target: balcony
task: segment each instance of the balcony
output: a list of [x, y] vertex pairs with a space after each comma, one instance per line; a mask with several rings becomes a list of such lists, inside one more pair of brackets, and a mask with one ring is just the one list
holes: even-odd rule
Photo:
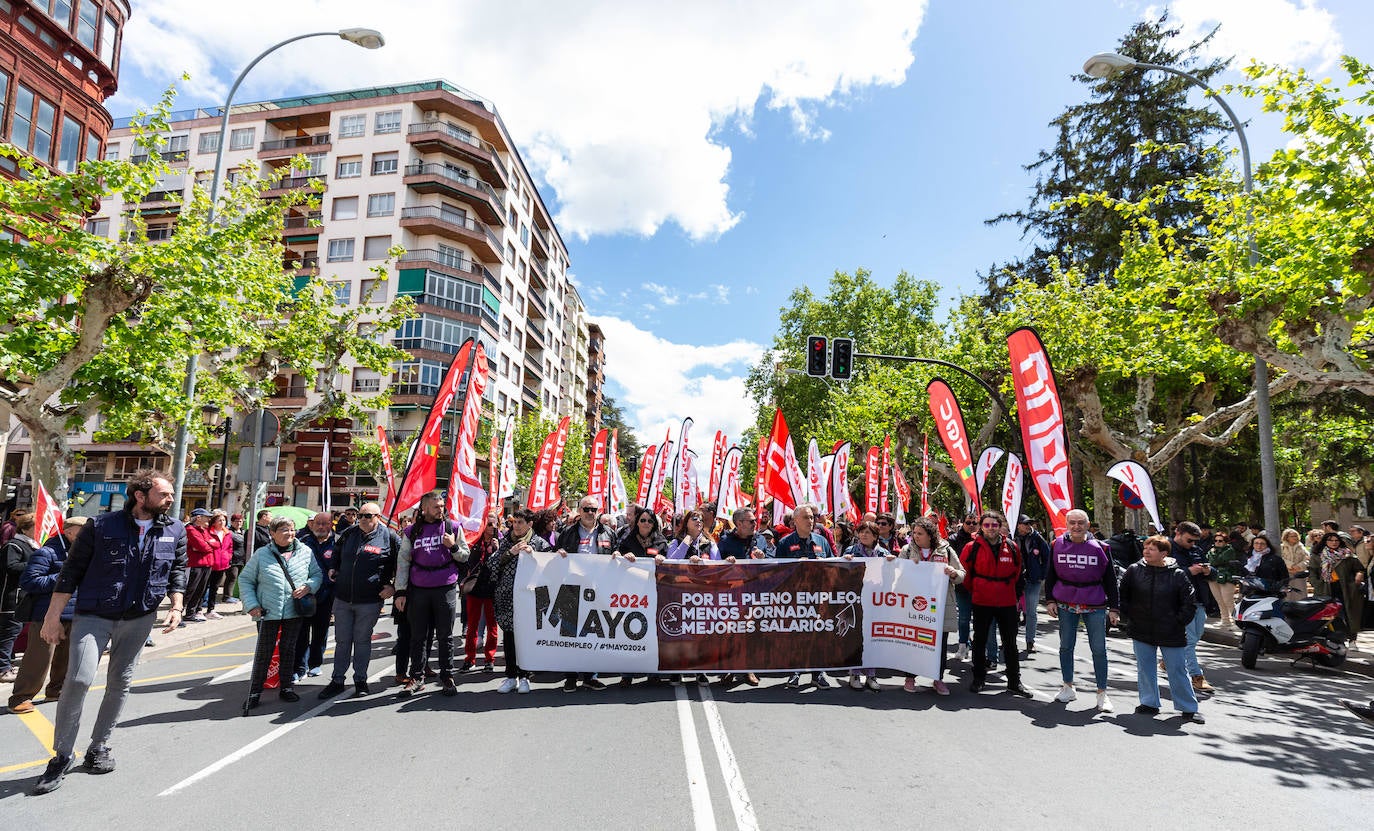
[[526, 320], [526, 342], [534, 348], [543, 349], [545, 344], [545, 334], [543, 328], [531, 320]]
[[316, 174], [287, 177], [283, 178], [262, 192], [262, 197], [282, 196], [291, 191], [308, 188], [312, 188], [317, 181], [323, 189], [326, 184], [327, 174]]
[[407, 133], [407, 141], [421, 152], [442, 152], [473, 164], [478, 170], [482, 177], [499, 184], [502, 189], [508, 189], [509, 182], [504, 165], [492, 144], [476, 137], [464, 129], [443, 121], [410, 124]]
[[547, 236], [540, 229], [536, 224], [531, 229], [532, 242], [531, 247], [532, 252], [541, 252], [545, 258], [550, 257], [551, 249]]
[[319, 262], [319, 258], [317, 254], [304, 256], [299, 258], [288, 258], [283, 261], [283, 270], [288, 271], [292, 271], [298, 274], [304, 274], [318, 268]]
[[500, 283], [490, 270], [477, 261], [435, 249], [416, 249], [408, 251], [399, 258], [398, 263], [410, 263], [414, 267], [423, 267], [454, 276], [466, 278], [479, 277], [494, 294], [500, 295]]
[[501, 242], [486, 225], [461, 213], [443, 209], [437, 206], [403, 207], [400, 218], [400, 227], [419, 234], [436, 234], [467, 244], [481, 260], [499, 261], [501, 257]]
[[531, 285], [538, 285], [540, 288], [547, 289], [550, 284], [550, 281], [547, 270], [547, 262], [535, 259], [530, 261], [530, 279]]
[[307, 150], [314, 152], [328, 152], [331, 147], [331, 133], [325, 133], [301, 136], [296, 136], [275, 140], [261, 142], [259, 149], [259, 158], [279, 158], [290, 157]]
[[484, 181], [442, 164], [428, 163], [417, 163], [405, 167], [403, 183], [419, 194], [439, 194], [456, 198], [471, 206], [484, 221], [495, 225], [504, 226], [506, 220], [502, 210], [502, 204], [494, 189]]
[[[168, 164], [185, 164], [188, 159], [189, 152], [186, 148], [181, 150], [163, 151], [158, 153], [162, 161]], [[134, 164], [142, 164], [147, 162], [150, 158], [150, 154], [144, 153], [130, 156], [130, 161]]]
[[285, 217], [283, 225], [283, 236], [291, 238], [318, 237], [322, 229], [320, 222], [323, 215], [319, 212], [312, 212], [305, 215], [290, 215]]

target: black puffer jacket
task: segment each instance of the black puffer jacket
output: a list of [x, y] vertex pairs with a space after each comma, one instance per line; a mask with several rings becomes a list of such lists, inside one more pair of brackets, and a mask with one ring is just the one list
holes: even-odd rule
[[1150, 566], [1142, 559], [1128, 567], [1122, 577], [1119, 589], [1122, 614], [1127, 618], [1130, 637], [1152, 646], [1173, 647], [1187, 646], [1186, 627], [1193, 620], [1196, 601], [1192, 583], [1171, 557], [1161, 566]]
[[[668, 540], [660, 533], [655, 530], [646, 544], [642, 541], [637, 533], [631, 533], [625, 536], [619, 543], [616, 549], [617, 553], [626, 554], [632, 554], [637, 557], [651, 557], [657, 554], [665, 554], [669, 544]], [[652, 548], [653, 554], [649, 553]]]

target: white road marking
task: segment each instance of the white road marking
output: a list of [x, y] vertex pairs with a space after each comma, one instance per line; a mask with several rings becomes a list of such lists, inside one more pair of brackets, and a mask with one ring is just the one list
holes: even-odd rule
[[691, 701], [683, 686], [676, 686], [675, 691], [680, 730], [688, 778], [689, 791], [696, 831], [715, 831], [716, 825], [714, 812], [691, 709]]
[[253, 661], [251, 660], [233, 669], [227, 671], [213, 678], [207, 683], [212, 685], [220, 683], [251, 671]]
[[[355, 697], [355, 692], [347, 691], [325, 701], [278, 728], [206, 767], [158, 794], [158, 796], [170, 796], [214, 774], [228, 766], [245, 758], [295, 729], [314, 717], [324, 712], [337, 703]], [[369, 680], [374, 683], [391, 672], [389, 668], [374, 674]]]
[[716, 702], [707, 686], [699, 686], [698, 691], [701, 696], [706, 722], [714, 744], [721, 771], [739, 831], [758, 831], [758, 823], [743, 778], [724, 728]]

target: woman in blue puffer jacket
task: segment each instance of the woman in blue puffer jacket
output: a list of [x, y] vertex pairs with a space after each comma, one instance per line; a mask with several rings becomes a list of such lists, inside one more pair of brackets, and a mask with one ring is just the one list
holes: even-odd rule
[[274, 650], [280, 639], [279, 670], [281, 701], [297, 702], [300, 696], [293, 690], [291, 668], [295, 666], [295, 647], [302, 620], [295, 601], [318, 591], [322, 582], [322, 572], [310, 549], [297, 539], [295, 522], [288, 518], [276, 518], [269, 525], [271, 539], [268, 544], [256, 550], [245, 565], [239, 577], [239, 585], [243, 606], [259, 625], [248, 699], [243, 707], [245, 715], [258, 704]]

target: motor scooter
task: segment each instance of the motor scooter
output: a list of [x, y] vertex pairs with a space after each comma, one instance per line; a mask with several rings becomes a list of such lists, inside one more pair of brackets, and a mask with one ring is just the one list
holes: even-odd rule
[[[1247, 669], [1254, 669], [1260, 654], [1296, 654], [1293, 665], [1306, 658], [1325, 667], [1338, 667], [1346, 660], [1350, 636], [1342, 601], [1330, 597], [1296, 598], [1288, 599], [1289, 594], [1299, 594], [1284, 581], [1270, 581], [1254, 577], [1239, 579], [1241, 597], [1235, 619], [1242, 631], [1240, 643], [1242, 665]], [[1305, 577], [1307, 573], [1299, 573], [1294, 577]]]

